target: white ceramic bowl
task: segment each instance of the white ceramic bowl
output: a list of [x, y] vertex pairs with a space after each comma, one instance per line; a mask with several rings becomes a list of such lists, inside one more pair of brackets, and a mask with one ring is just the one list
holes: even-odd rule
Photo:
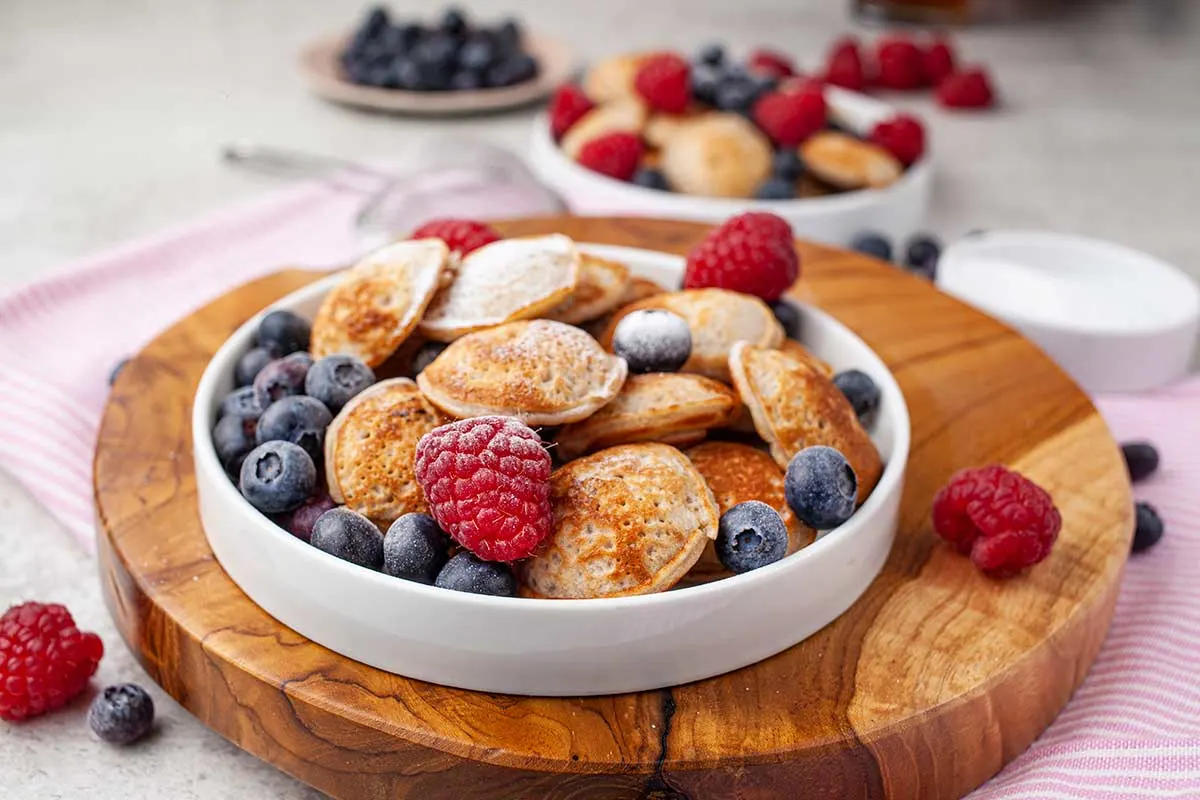
[[1200, 323], [1200, 290], [1190, 278], [1166, 263], [1138, 251], [1107, 242], [1072, 235], [1031, 231], [989, 231], [963, 238], [946, 249], [938, 264], [938, 288], [1008, 322], [1046, 350], [1087, 392], [1144, 391], [1180, 378], [1188, 370]]
[[[611, 179], [582, 167], [565, 155], [551, 137], [545, 113], [534, 119], [530, 154], [531, 164], [543, 182], [560, 194], [574, 214], [586, 215], [652, 216], [718, 223], [746, 210], [769, 211], [788, 219], [796, 236], [834, 244], [848, 245], [855, 234], [865, 230], [879, 231], [895, 241], [905, 239], [922, 225], [929, 202], [933, 172], [928, 154], [910, 167], [896, 183], [884, 189], [855, 191], [821, 197], [781, 201], [714, 198], [657, 191]], [[877, 122], [894, 114], [895, 108], [872, 97], [828, 86], [825, 96], [839, 118], [855, 131], [868, 131]]]
[[[609, 599], [549, 600], [492, 597], [450, 591], [394, 578], [344, 562], [293, 537], [247, 504], [221, 468], [209, 437], [221, 396], [231, 390], [235, 360], [249, 347], [258, 316], [244, 324], [215, 355], [200, 381], [194, 406], [193, 433], [200, 515], [211, 547], [227, 573], [260, 607], [294, 630], [347, 657], [408, 677], [475, 690], [528, 695], [559, 696], [621, 693], [679, 684], [741, 668], [794, 645], [835, 619], [856, 601], [884, 564], [894, 540], [910, 436], [906, 401], [885, 365], [858, 337], [822, 311], [808, 308], [804, 318], [806, 344], [840, 369], [855, 367], [870, 373], [883, 393], [873, 435], [887, 464], [875, 492], [848, 522], [794, 555], [759, 570], [700, 586], [650, 595]], [[635, 273], [673, 285], [680, 279], [682, 258], [636, 249], [584, 245], [583, 249], [628, 263]], [[288, 296], [275, 305], [310, 317], [338, 277], [332, 276]]]

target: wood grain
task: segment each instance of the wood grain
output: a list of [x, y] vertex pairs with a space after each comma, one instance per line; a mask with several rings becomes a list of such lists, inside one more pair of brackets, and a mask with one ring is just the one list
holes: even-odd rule
[[[432, 799], [703, 798], [956, 798], [980, 784], [1023, 750], [1049, 724], [1084, 677], [1107, 631], [1132, 530], [1130, 490], [1117, 446], [1084, 394], [1033, 345], [1002, 325], [935, 291], [928, 283], [861, 255], [800, 243], [804, 277], [796, 293], [828, 310], [859, 333], [893, 369], [911, 407], [913, 442], [897, 543], [880, 577], [844, 616], [803, 643], [759, 664], [713, 679], [658, 692], [582, 699], [526, 698], [480, 694], [404, 679], [349, 661], [281, 626], [247, 599], [214, 562], [197, 517], [189, 428], [190, 401], [205, 363], [223, 340], [257, 309], [318, 276], [293, 269], [256, 281], [212, 303], [160, 335], [120, 375], [102, 424], [94, 465], [103, 591], [124, 636], [157, 681], [196, 716], [249, 751], [336, 797]], [[1062, 536], [1049, 560], [1014, 580], [992, 581], [937, 541], [930, 528], [929, 499], [953, 470], [997, 461], [1015, 466], [1050, 490], [1064, 515]], [[650, 220], [558, 218], [505, 223], [508, 235], [561, 231], [580, 240], [684, 252], [706, 229], [696, 224]]]

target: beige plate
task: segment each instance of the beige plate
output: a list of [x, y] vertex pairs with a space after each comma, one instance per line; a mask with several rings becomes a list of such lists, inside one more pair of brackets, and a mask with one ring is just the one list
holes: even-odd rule
[[325, 99], [342, 104], [379, 111], [421, 115], [446, 115], [469, 114], [513, 108], [533, 103], [549, 95], [554, 88], [569, 79], [574, 69], [574, 56], [562, 41], [542, 36], [526, 35], [527, 51], [540, 63], [539, 75], [530, 81], [508, 87], [470, 91], [420, 92], [356, 85], [345, 78], [338, 57], [349, 37], [340, 35], [325, 37], [303, 47], [300, 58], [301, 71], [311, 90]]

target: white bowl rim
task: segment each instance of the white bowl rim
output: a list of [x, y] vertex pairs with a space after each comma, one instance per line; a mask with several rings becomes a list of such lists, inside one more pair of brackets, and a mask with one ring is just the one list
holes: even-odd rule
[[960, 239], [947, 247], [939, 262], [941, 272], [984, 254], [989, 250], [1032, 245], [1059, 250], [1065, 258], [1086, 261], [1090, 253], [1104, 252], [1123, 261], [1128, 268], [1136, 268], [1140, 278], [1154, 280], [1173, 301], [1172, 313], [1164, 314], [1157, 308], [1155, 314], [1143, 316], [1137, 323], [1106, 325], [1098, 321], [1069, 320], [1046, 314], [1032, 314], [1010, 303], [996, 303], [988, 297], [950, 285], [947, 291], [1020, 328], [1036, 328], [1071, 334], [1110, 336], [1143, 336], [1171, 332], [1194, 323], [1200, 315], [1200, 287], [1178, 268], [1155, 256], [1118, 243], [1082, 235], [1030, 229], [998, 229], [983, 231]]
[[[906, 169], [899, 179], [887, 187], [876, 189], [867, 188], [814, 197], [783, 200], [761, 200], [753, 198], [725, 198], [660, 191], [617, 180], [584, 168], [566, 156], [550, 135], [548, 111], [541, 111], [534, 120], [534, 145], [554, 162], [555, 167], [570, 173], [575, 178], [604, 185], [607, 190], [618, 193], [626, 193], [657, 202], [663, 212], [682, 211], [700, 206], [714, 213], [730, 216], [747, 211], [767, 211], [791, 216], [802, 210], [808, 210], [815, 214], [840, 211], [871, 205], [886, 196], [922, 178], [932, 168], [928, 146], [920, 158]], [[857, 107], [858, 114], [881, 117], [898, 110], [893, 105], [861, 93], [827, 85], [824, 91], [831, 106], [835, 108]]]
[[[228, 477], [215, 481], [224, 502], [239, 502], [261, 535], [273, 538], [277, 546], [298, 548], [299, 557], [330, 559], [336, 569], [355, 571], [349, 578], [379, 582], [385, 591], [435, 593], [440, 600], [465, 610], [480, 605], [506, 604], [515, 613], [554, 614], [566, 608], [582, 614], [641, 608], [683, 606], [706, 593], [728, 592], [730, 582], [744, 583], [768, 578], [776, 572], [794, 567], [850, 537], [872, 516], [868, 512], [884, 502], [884, 498], [899, 489], [910, 453], [911, 425], [906, 401], [892, 372], [874, 350], [846, 325], [816, 307], [794, 301], [807, 313], [820, 316], [860, 342], [875, 361], [885, 394], [899, 398], [898, 406], [887, 413], [895, 415], [894, 440], [891, 455], [872, 494], [846, 523], [819, 536], [815, 541], [795, 553], [764, 567], [703, 584], [650, 594], [604, 598], [575, 599], [503, 597], [453, 591], [397, 578], [347, 562], [304, 542], [249, 505]], [[232, 360], [232, 351], [243, 346], [251, 330], [268, 310], [324, 294], [341, 278], [336, 272], [277, 299], [239, 326], [212, 356], [201, 377], [193, 400], [192, 428], [194, 456], [210, 474], [225, 476], [211, 440], [212, 410], [217, 400], [216, 387], [220, 377], [213, 365]], [[683, 256], [640, 248], [579, 242], [579, 248], [602, 257], [633, 260], [678, 269]]]

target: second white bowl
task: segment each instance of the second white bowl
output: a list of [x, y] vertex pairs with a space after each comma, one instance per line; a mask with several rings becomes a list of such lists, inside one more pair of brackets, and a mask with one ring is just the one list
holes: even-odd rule
[[[887, 466], [871, 497], [848, 522], [797, 553], [764, 568], [708, 584], [644, 596], [582, 600], [546, 600], [494, 597], [456, 592], [390, 577], [340, 560], [296, 538], [251, 507], [222, 470], [210, 438], [220, 400], [231, 388], [235, 360], [249, 348], [261, 315], [246, 322], [215, 354], [200, 381], [193, 408], [193, 437], [200, 515], [209, 543], [225, 571], [264, 610], [299, 633], [347, 657], [403, 676], [479, 691], [549, 696], [606, 694], [647, 690], [689, 682], [746, 666], [798, 643], [838, 617], [857, 600], [886, 562], [895, 534], [910, 437], [908, 412], [901, 391], [883, 362], [852, 331], [816, 308], [804, 308], [805, 344], [840, 370], [854, 367], [867, 372], [881, 389], [882, 401], [872, 433]], [[681, 257], [631, 248], [583, 245], [584, 250], [628, 263], [634, 273], [674, 286], [680, 281]], [[272, 308], [286, 308], [310, 318], [339, 276], [330, 276], [278, 301]]]

